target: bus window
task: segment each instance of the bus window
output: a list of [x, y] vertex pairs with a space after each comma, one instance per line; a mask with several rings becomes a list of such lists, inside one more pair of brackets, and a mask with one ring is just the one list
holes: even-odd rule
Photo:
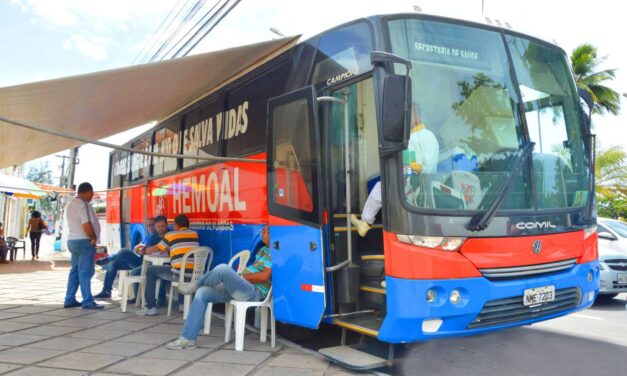
[[311, 82], [318, 88], [335, 84], [342, 81], [364, 73], [369, 71], [373, 68], [370, 62], [370, 53], [372, 49], [372, 40], [370, 28], [366, 23], [360, 22], [348, 26], [341, 29], [332, 31], [326, 34], [321, 37], [314, 68]]
[[[133, 152], [130, 165], [131, 173], [130, 180], [133, 182], [149, 177], [150, 156], [142, 154], [134, 153]], [[149, 133], [136, 140], [131, 143], [131, 148], [144, 151], [151, 151], [151, 134]]]
[[309, 122], [306, 99], [302, 99], [275, 107], [272, 114], [273, 122], [272, 144], [274, 149], [272, 155], [273, 172], [272, 177], [272, 200], [279, 205], [290, 207], [308, 213], [312, 213], [314, 209], [313, 194], [313, 188], [316, 165], [312, 151], [312, 137], [310, 130], [312, 126]]
[[111, 153], [110, 160], [110, 169], [109, 188], [115, 188], [120, 187], [124, 185], [128, 182], [129, 174], [129, 153], [121, 151], [116, 151]]
[[285, 61], [279, 65], [264, 73], [258, 75], [244, 84], [229, 91], [228, 98], [228, 117], [225, 117], [224, 126], [224, 139], [226, 139], [226, 148], [225, 155], [231, 157], [244, 156], [264, 151], [264, 142], [266, 130], [267, 99], [272, 98], [284, 93], [285, 85], [289, 72], [289, 61]]
[[[223, 108], [223, 101], [222, 96], [215, 97], [204, 103], [187, 114], [184, 119], [183, 140], [183, 154], [188, 155], [206, 156], [211, 155], [217, 156], [219, 153], [219, 142], [222, 135], [218, 136], [218, 129], [222, 129], [224, 115]], [[183, 159], [183, 167], [187, 167], [206, 162], [193, 159]]]
[[[166, 122], [164, 126], [156, 130], [155, 135], [153, 151], [155, 152], [171, 154], [178, 154], [179, 150], [179, 134], [180, 124], [177, 117]], [[177, 170], [177, 159], [175, 158], [154, 157], [152, 160], [153, 168], [153, 176], [157, 176]]]

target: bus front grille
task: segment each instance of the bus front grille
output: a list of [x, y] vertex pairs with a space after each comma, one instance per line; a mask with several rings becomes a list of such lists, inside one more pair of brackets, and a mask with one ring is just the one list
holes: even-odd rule
[[485, 278], [492, 280], [515, 278], [536, 277], [543, 274], [553, 273], [570, 269], [576, 264], [576, 259], [569, 259], [567, 260], [542, 264], [530, 265], [515, 267], [480, 269], [480, 271]]
[[577, 287], [561, 289], [555, 291], [555, 300], [538, 305], [528, 306], [523, 306], [523, 295], [509, 298], [490, 301], [485, 304], [480, 313], [465, 329], [471, 329], [482, 328], [539, 318], [571, 309], [577, 307], [581, 299], [581, 290]]

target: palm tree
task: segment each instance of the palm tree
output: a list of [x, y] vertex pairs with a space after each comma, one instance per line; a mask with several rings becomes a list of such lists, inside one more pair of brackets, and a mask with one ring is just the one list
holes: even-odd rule
[[615, 77], [615, 69], [610, 69], [599, 71], [595, 71], [598, 67], [605, 59], [597, 56], [597, 48], [591, 44], [586, 43], [580, 45], [573, 50], [571, 58], [571, 62], [576, 82], [578, 88], [585, 90], [591, 94], [593, 101], [593, 113], [597, 113], [602, 115], [608, 112], [614, 115], [618, 114], [620, 110], [620, 95], [615, 91], [602, 84], [606, 81], [612, 81]]

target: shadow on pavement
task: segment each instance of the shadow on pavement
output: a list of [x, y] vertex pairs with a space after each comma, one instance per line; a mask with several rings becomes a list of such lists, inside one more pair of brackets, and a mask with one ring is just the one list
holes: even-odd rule
[[51, 261], [37, 260], [35, 261], [28, 260], [24, 261], [14, 261], [10, 263], [6, 264], [0, 264], [0, 274], [16, 274], [29, 273], [39, 271], [44, 271], [57, 270], [65, 268], [68, 268], [72, 265], [67, 261]]
[[591, 339], [528, 328], [517, 328], [489, 334], [463, 338], [439, 340], [425, 343], [407, 345], [403, 355], [396, 366], [383, 372], [398, 375], [482, 375], [573, 375], [577, 374], [604, 375], [616, 375], [618, 370], [623, 369], [627, 355], [627, 347]]

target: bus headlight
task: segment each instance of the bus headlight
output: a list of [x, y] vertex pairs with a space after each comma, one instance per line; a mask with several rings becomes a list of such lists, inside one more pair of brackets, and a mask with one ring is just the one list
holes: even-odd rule
[[452, 304], [458, 304], [461, 300], [461, 294], [458, 289], [454, 289], [450, 294], [449, 299]]
[[407, 235], [397, 234], [398, 241], [405, 243], [428, 248], [437, 249], [448, 251], [456, 251], [460, 249], [466, 239], [467, 238], [461, 237], [441, 237], [427, 236]]
[[595, 224], [594, 226], [584, 229], [584, 239], [586, 239], [590, 236], [597, 232], [597, 227]]

